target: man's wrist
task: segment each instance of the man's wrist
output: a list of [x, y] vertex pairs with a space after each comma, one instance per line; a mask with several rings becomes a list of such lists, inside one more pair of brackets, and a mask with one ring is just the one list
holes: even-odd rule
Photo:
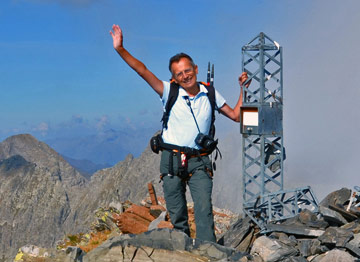
[[123, 46], [119, 46], [114, 49], [119, 53], [121, 53], [125, 51], [125, 48]]

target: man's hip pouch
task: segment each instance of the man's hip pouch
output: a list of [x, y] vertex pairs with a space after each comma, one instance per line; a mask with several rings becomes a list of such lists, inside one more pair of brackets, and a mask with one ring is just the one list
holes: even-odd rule
[[212, 170], [212, 166], [210, 158], [206, 155], [186, 155], [185, 165], [183, 165], [184, 161], [182, 157], [183, 153], [179, 152], [175, 152], [168, 150], [163, 150], [161, 155], [160, 168], [161, 177], [165, 175], [176, 175], [185, 180], [189, 179], [195, 171], [201, 169], [208, 173], [211, 178], [213, 173]]

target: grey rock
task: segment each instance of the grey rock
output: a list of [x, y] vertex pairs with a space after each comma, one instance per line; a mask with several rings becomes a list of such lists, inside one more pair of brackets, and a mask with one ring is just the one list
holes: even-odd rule
[[310, 252], [311, 250], [311, 255], [315, 255], [323, 253], [329, 251], [329, 247], [328, 249], [325, 245], [321, 245], [321, 241], [317, 239], [313, 239], [312, 242]]
[[301, 211], [298, 215], [300, 222], [306, 225], [308, 222], [312, 222], [317, 220], [317, 218], [316, 214], [315, 214], [309, 210], [307, 209], [305, 209]]
[[234, 249], [224, 247], [215, 243], [204, 241], [190, 239], [186, 234], [175, 230], [165, 229], [158, 229], [138, 235], [127, 235], [115, 237], [110, 239], [100, 246], [86, 254], [83, 258], [83, 262], [98, 261], [96, 262], [107, 261], [122, 261], [121, 259], [127, 260], [144, 261], [139, 258], [146, 258], [152, 261], [217, 261], [223, 259], [232, 257], [238, 259], [232, 261], [237, 261], [246, 255], [235, 251]]
[[288, 235], [284, 233], [280, 232], [274, 232], [272, 233], [271, 233], [270, 237], [278, 239], [279, 241], [288, 246], [296, 247], [297, 246], [298, 242], [294, 236], [292, 236], [288, 237]]
[[342, 188], [342, 189], [335, 191], [329, 194], [321, 201], [319, 205], [325, 207], [329, 207], [329, 205], [335, 205], [335, 206], [339, 204], [342, 205], [344, 205], [346, 201], [348, 201], [351, 195], [351, 190], [347, 188]]
[[360, 233], [360, 224], [358, 220], [357, 221], [353, 221], [342, 226], [340, 227], [344, 229], [348, 229], [350, 230], [355, 234], [356, 234]]
[[255, 230], [252, 228], [249, 233], [241, 242], [236, 248], [237, 251], [242, 252], [249, 252], [251, 247], [252, 242], [254, 239], [255, 238], [254, 233], [255, 235]]
[[251, 219], [248, 217], [244, 218], [241, 218], [233, 224], [231, 226], [227, 232], [219, 239], [218, 243], [222, 245], [230, 247], [237, 248], [246, 236], [250, 233], [251, 229]]
[[282, 262], [308, 262], [308, 260], [303, 257], [291, 257], [286, 259]]
[[343, 216], [347, 221], [353, 221], [357, 219], [359, 217], [351, 212], [346, 211], [344, 206], [340, 205], [335, 206], [330, 204], [329, 207], [331, 209], [337, 212]]
[[312, 240], [308, 239], [302, 239], [304, 240], [299, 240], [298, 243], [298, 248], [300, 252], [301, 255], [305, 257], [310, 256], [311, 254]]
[[347, 221], [342, 215], [335, 211], [330, 209], [330, 208], [323, 206], [319, 206], [319, 210], [325, 220], [326, 221], [333, 225], [343, 225], [347, 223]]
[[206, 242], [208, 243], [203, 243], [195, 248], [191, 249], [191, 253], [197, 254], [201, 256], [204, 256], [208, 258], [213, 261], [219, 260], [231, 256], [234, 251], [235, 250], [227, 249], [224, 247], [217, 244], [210, 242]]
[[274, 224], [268, 224], [267, 226], [267, 230], [270, 232], [275, 232], [273, 231], [279, 232], [283, 232], [288, 234], [292, 234], [304, 236], [319, 236], [323, 234], [324, 232], [324, 230], [318, 229], [314, 229], [303, 225], [299, 226], [294, 225]]
[[240, 262], [247, 262], [254, 261], [252, 260], [250, 255], [245, 255], [242, 253], [237, 252], [235, 253], [231, 256], [227, 258], [225, 258], [221, 260], [219, 260], [219, 262], [221, 261]]
[[355, 257], [352, 256], [348, 253], [342, 250], [337, 249], [333, 249], [327, 253], [326, 254], [319, 262], [354, 262], [356, 261]]
[[356, 233], [358, 234], [354, 234], [354, 238], [353, 239], [349, 241], [349, 245], [350, 244], [356, 247], [360, 247], [360, 233]]
[[156, 219], [151, 222], [148, 228], [148, 231], [150, 231], [157, 228], [157, 227], [161, 221], [165, 221], [165, 219], [167, 212], [165, 211], [163, 211]]
[[206, 258], [191, 253], [187, 251], [172, 251], [161, 249], [155, 249], [148, 247], [137, 247], [130, 245], [123, 246], [121, 245], [115, 245], [108, 249], [102, 249], [100, 253], [98, 248], [90, 252], [83, 258], [83, 262], [109, 262], [138, 261], [143, 261], [166, 262], [170, 261], [177, 262], [203, 262], [210, 261]]
[[157, 229], [140, 234], [135, 236], [131, 239], [127, 242], [135, 246], [148, 246], [153, 248], [171, 250], [188, 250], [191, 245], [192, 241], [185, 233], [175, 230], [165, 228], [163, 229]]
[[297, 215], [293, 217], [287, 219], [280, 224], [285, 225], [291, 225], [304, 226], [304, 224], [300, 221], [299, 216], [300, 215]]
[[265, 236], [260, 236], [262, 237], [257, 238], [253, 244], [250, 254], [254, 256], [258, 256], [261, 257], [264, 262], [272, 262], [283, 261], [288, 258], [294, 256], [298, 255], [298, 250], [292, 247], [287, 246], [283, 244], [279, 241]]
[[349, 210], [349, 212], [350, 212], [355, 215], [359, 218], [360, 218], [360, 211], [359, 207], [353, 206], [351, 206]]
[[307, 258], [309, 260], [307, 261], [315, 262], [319, 262], [327, 255], [324, 253], [320, 254], [318, 254], [311, 256]]
[[69, 246], [66, 250], [67, 257], [66, 258], [64, 262], [81, 262], [82, 260], [82, 258], [85, 253], [80, 248], [76, 247]]
[[345, 246], [346, 248], [349, 252], [357, 257], [360, 257], [360, 248], [356, 246], [349, 243], [346, 243]]
[[325, 229], [327, 226], [328, 228], [328, 223], [321, 218], [318, 218], [316, 214], [306, 209], [304, 209], [298, 214], [298, 218], [301, 223], [309, 227]]
[[352, 253], [356, 255], [358, 257], [360, 257], [360, 233], [356, 233], [358, 234], [354, 234], [354, 238], [347, 243], [345, 247]]
[[340, 228], [330, 227], [328, 228], [327, 228], [324, 234], [318, 238], [321, 242], [323, 244], [332, 246], [333, 244], [337, 247], [345, 247], [346, 243], [350, 241], [353, 237], [353, 233], [349, 230], [342, 229]]

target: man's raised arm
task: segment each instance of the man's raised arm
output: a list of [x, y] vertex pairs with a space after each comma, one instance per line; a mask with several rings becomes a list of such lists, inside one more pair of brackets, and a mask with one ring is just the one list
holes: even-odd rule
[[157, 93], [162, 97], [163, 93], [163, 85], [162, 81], [157, 78], [151, 71], [149, 71], [143, 63], [134, 57], [124, 48], [123, 43], [123, 36], [121, 28], [117, 25], [113, 25], [110, 34], [113, 39], [113, 44], [114, 48], [126, 63], [144, 79], [154, 90]]

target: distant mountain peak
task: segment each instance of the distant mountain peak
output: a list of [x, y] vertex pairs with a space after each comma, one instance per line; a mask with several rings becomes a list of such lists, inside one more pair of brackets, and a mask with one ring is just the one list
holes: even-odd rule
[[19, 155], [23, 157], [26, 161], [35, 163], [41, 166], [47, 166], [51, 163], [53, 164], [57, 162], [65, 162], [63, 158], [54, 150], [46, 144], [38, 140], [33, 136], [29, 134], [20, 134], [9, 137], [0, 143], [0, 160], [8, 158], [15, 155]]

